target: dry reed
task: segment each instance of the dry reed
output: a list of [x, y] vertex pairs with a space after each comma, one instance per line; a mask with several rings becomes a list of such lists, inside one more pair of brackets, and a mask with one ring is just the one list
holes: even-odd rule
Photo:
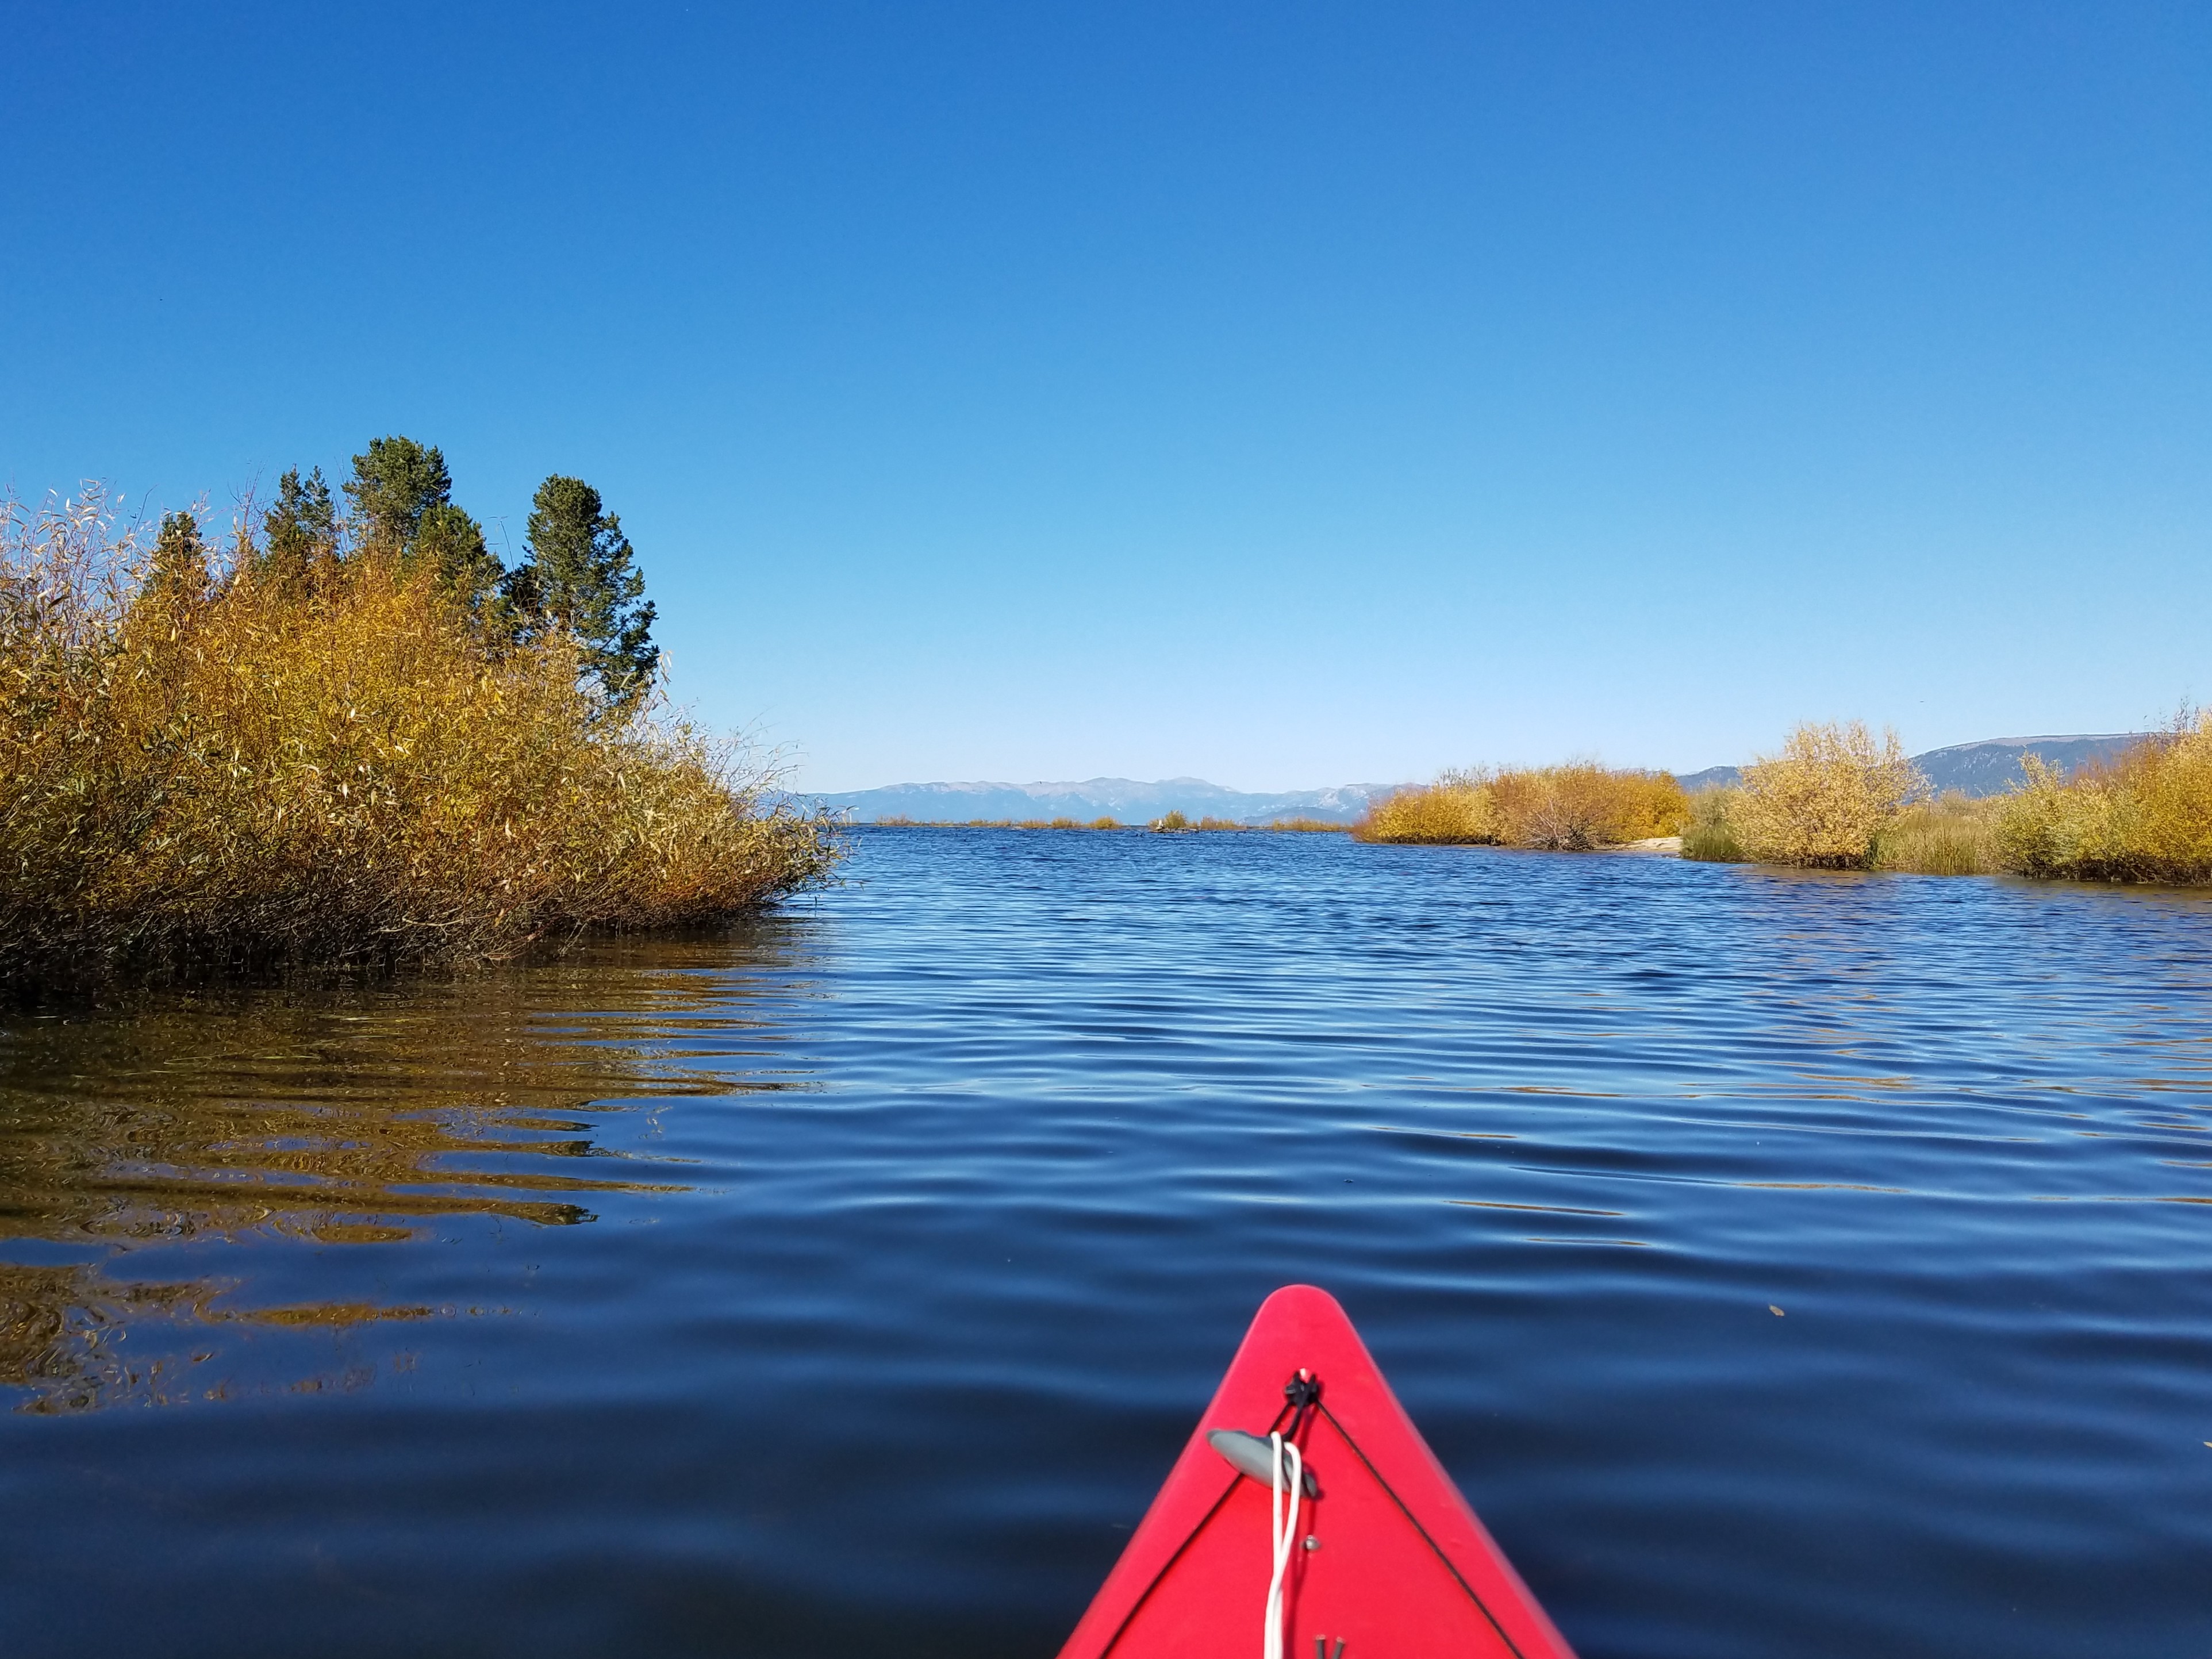
[[1948, 877], [1991, 874], [2001, 867], [1994, 837], [2002, 798], [1974, 799], [1954, 792], [1937, 799], [1908, 805], [1875, 839], [1870, 860], [1871, 868]]
[[658, 927], [719, 921], [827, 878], [841, 855], [831, 820], [768, 801], [768, 779], [650, 697], [630, 708], [611, 704], [583, 678], [580, 647], [562, 631], [527, 647], [500, 643], [434, 574], [376, 550], [321, 559], [308, 582], [266, 579], [242, 531], [218, 563], [173, 519], [157, 547], [115, 523], [97, 489], [35, 512], [0, 504], [0, 982], [175, 966], [488, 958], [585, 928]]
[[1680, 856], [1686, 860], [1703, 861], [1741, 862], [1747, 857], [1730, 825], [1729, 813], [1738, 792], [1731, 787], [1705, 788], [1689, 798], [1688, 821], [1682, 832]]

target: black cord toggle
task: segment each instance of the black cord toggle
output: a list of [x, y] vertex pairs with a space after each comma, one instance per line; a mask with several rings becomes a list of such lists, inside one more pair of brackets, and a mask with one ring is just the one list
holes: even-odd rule
[[1302, 1368], [1284, 1388], [1285, 1401], [1294, 1409], [1292, 1418], [1284, 1434], [1286, 1440], [1295, 1441], [1303, 1426], [1308, 1409], [1318, 1404], [1321, 1395], [1321, 1383], [1310, 1371]]

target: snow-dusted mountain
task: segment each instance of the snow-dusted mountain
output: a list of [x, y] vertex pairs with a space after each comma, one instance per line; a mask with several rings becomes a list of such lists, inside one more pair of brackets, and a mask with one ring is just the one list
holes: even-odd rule
[[993, 781], [908, 783], [822, 797], [830, 805], [848, 809], [857, 823], [902, 817], [923, 822], [1110, 817], [1139, 824], [1177, 810], [1191, 818], [1211, 817], [1253, 824], [1296, 816], [1350, 823], [1362, 815], [1370, 798], [1395, 786], [1358, 785], [1273, 793], [1235, 791], [1192, 777], [1152, 782], [1097, 777], [1089, 781], [1019, 784]]

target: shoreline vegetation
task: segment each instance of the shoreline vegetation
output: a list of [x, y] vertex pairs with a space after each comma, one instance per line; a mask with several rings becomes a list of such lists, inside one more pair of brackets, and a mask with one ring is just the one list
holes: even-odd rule
[[1862, 724], [1800, 726], [1777, 756], [1761, 757], [1745, 768], [1739, 787], [1706, 792], [1697, 798], [1682, 848], [1685, 858], [1940, 875], [2010, 874], [2031, 878], [2172, 884], [2212, 883], [2212, 714], [2183, 709], [2167, 727], [2104, 762], [2091, 762], [2066, 775], [2033, 754], [2023, 758], [2024, 781], [2002, 794], [1980, 799], [1936, 794], [1901, 754], [1893, 732], [1878, 746]]
[[2184, 709], [2167, 727], [2110, 758], [2064, 773], [2032, 753], [2023, 759], [2025, 780], [2003, 794], [1978, 799], [1935, 793], [1887, 730], [1878, 741], [1862, 722], [1801, 724], [1774, 755], [1758, 757], [1742, 769], [1740, 784], [1686, 795], [1668, 774], [1607, 770], [1587, 762], [1552, 768], [1458, 770], [1381, 799], [1352, 831], [1362, 842], [1595, 851], [1680, 836], [1680, 856], [1689, 860], [1952, 876], [2008, 874], [2034, 878], [2186, 884], [2212, 884], [2212, 714]]
[[[832, 880], [848, 849], [841, 816], [784, 795], [771, 768], [672, 709], [634, 550], [594, 489], [556, 474], [536, 492], [523, 561], [509, 568], [457, 504], [441, 452], [397, 435], [371, 441], [336, 495], [318, 472], [287, 471], [270, 502], [241, 501], [226, 538], [208, 538], [204, 509], [127, 524], [100, 486], [33, 508], [0, 495], [0, 993], [233, 971], [453, 964], [512, 957], [591, 932], [715, 925]], [[1173, 811], [1141, 825], [1107, 817], [935, 823], [888, 817], [872, 827], [1190, 834], [1347, 834], [1359, 842], [1586, 851], [1676, 846], [1685, 860], [1829, 869], [2181, 884], [2212, 883], [2212, 714], [2183, 710], [2165, 731], [2069, 774], [2031, 754], [2014, 789], [1986, 799], [1936, 794], [1888, 731], [1878, 741], [1863, 723], [1802, 724], [1728, 787], [1687, 794], [1672, 775], [1595, 763], [1456, 769], [1376, 800], [1356, 824], [1301, 817], [1255, 824]]]
[[1690, 799], [1671, 774], [1608, 769], [1586, 761], [1552, 767], [1480, 769], [1446, 771], [1434, 783], [1400, 791], [1377, 802], [1351, 831], [1355, 840], [1365, 842], [1495, 846], [1582, 852], [1678, 836], [1691, 820]]
[[116, 976], [495, 960], [587, 931], [714, 924], [830, 878], [843, 853], [834, 817], [780, 802], [771, 772], [670, 709], [630, 545], [589, 485], [556, 475], [538, 490], [524, 562], [509, 569], [456, 505], [440, 452], [398, 437], [376, 440], [355, 462], [342, 508], [319, 474], [285, 473], [273, 503], [242, 502], [228, 538], [210, 543], [199, 510], [125, 526], [101, 487], [34, 509], [0, 499], [0, 985], [95, 983]]

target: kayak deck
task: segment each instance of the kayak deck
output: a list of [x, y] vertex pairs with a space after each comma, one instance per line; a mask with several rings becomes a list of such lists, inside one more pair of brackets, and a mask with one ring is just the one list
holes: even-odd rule
[[[1293, 1285], [1268, 1297], [1160, 1492], [1061, 1653], [1061, 1659], [1216, 1659], [1261, 1650], [1273, 1559], [1273, 1508], [1280, 1499], [1261, 1474], [1240, 1473], [1206, 1437], [1216, 1430], [1286, 1433], [1299, 1449], [1318, 1497], [1304, 1497], [1282, 1587], [1282, 1652], [1291, 1659], [1399, 1659], [1445, 1654], [1523, 1659], [1573, 1659], [1571, 1650], [1469, 1508], [1403, 1411], [1338, 1303], [1323, 1290]], [[1318, 1399], [1302, 1411], [1285, 1395], [1302, 1373], [1318, 1387]]]

